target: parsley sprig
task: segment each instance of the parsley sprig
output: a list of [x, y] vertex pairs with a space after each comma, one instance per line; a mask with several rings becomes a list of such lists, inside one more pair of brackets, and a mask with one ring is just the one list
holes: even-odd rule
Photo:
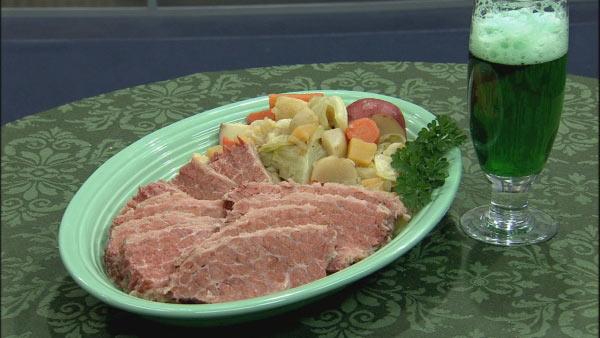
[[415, 140], [407, 142], [404, 148], [400, 149], [392, 155], [392, 166], [398, 173], [395, 190], [401, 196], [403, 201], [412, 212], [416, 212], [431, 201], [431, 197], [433, 190], [443, 185], [448, 174], [449, 163], [444, 156], [449, 150], [464, 143], [466, 139], [466, 135], [456, 124], [454, 120], [447, 116], [440, 115], [419, 132]]

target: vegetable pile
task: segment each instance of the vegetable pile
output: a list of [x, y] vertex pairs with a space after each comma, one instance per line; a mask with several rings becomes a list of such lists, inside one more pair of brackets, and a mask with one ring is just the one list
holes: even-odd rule
[[262, 162], [275, 179], [289, 180], [297, 183], [334, 182], [352, 185], [361, 185], [370, 190], [396, 191], [410, 210], [415, 212], [430, 201], [432, 191], [443, 184], [448, 174], [448, 163], [444, 156], [448, 150], [463, 143], [465, 136], [449, 117], [441, 116], [419, 132], [417, 139], [407, 142], [406, 123], [402, 112], [397, 106], [387, 101], [373, 98], [360, 99], [346, 106], [339, 96], [327, 96], [321, 93], [300, 94], [269, 94], [269, 109], [247, 115], [247, 123], [223, 123], [220, 128], [219, 145], [209, 148], [205, 156], [211, 157], [237, 142], [251, 142], [255, 144]]

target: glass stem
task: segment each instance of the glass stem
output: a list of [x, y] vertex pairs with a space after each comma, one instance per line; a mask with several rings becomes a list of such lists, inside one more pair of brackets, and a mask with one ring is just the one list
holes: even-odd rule
[[532, 218], [528, 210], [528, 200], [529, 190], [537, 175], [522, 177], [503, 177], [492, 175], [486, 175], [492, 184], [491, 205], [490, 203], [488, 225], [494, 228], [494, 231], [513, 234], [526, 232], [530, 230]]

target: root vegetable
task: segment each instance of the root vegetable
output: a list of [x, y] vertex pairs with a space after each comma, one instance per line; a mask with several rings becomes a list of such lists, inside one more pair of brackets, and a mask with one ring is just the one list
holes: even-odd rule
[[352, 138], [349, 143], [348, 148], [348, 153], [347, 157], [356, 163], [357, 165], [365, 167], [369, 165], [372, 161], [377, 149], [377, 144], [373, 143], [366, 142], [358, 138]]
[[311, 182], [333, 182], [345, 184], [356, 185], [358, 182], [358, 177], [354, 162], [348, 159], [334, 156], [329, 156], [324, 158], [323, 158], [314, 163], [311, 178]]
[[307, 102], [311, 100], [313, 97], [317, 97], [324, 96], [324, 94], [322, 93], [313, 93], [287, 94], [283, 93], [285, 94], [271, 94], [267, 97], [269, 97], [269, 104], [270, 108], [272, 108], [276, 105], [277, 101], [280, 97], [284, 97], [293, 98]]
[[376, 114], [370, 117], [376, 124], [379, 129], [380, 133], [380, 139], [387, 135], [399, 135], [403, 136], [404, 140], [406, 140], [406, 130], [398, 123], [396, 119], [388, 115], [380, 114]]
[[285, 96], [279, 96], [276, 101], [275, 106], [271, 109], [277, 120], [292, 118], [300, 111], [308, 109], [308, 102], [296, 98]]
[[378, 143], [380, 133], [377, 125], [372, 119], [368, 118], [361, 118], [351, 121], [348, 127], [345, 132], [348, 139], [357, 138], [370, 143]]
[[347, 152], [347, 142], [344, 131], [339, 128], [325, 130], [322, 137], [322, 144], [328, 155], [331, 155], [339, 157], [345, 157]]
[[302, 125], [313, 124], [319, 124], [319, 121], [315, 113], [311, 109], [307, 107], [297, 112], [290, 123], [289, 130], [292, 131], [298, 127]]
[[404, 130], [406, 129], [406, 125], [404, 117], [400, 109], [396, 105], [384, 100], [372, 98], [367, 98], [363, 99], [360, 99], [347, 106], [348, 117], [349, 121], [366, 117], [370, 117], [376, 114], [381, 114], [390, 116], [395, 119]]

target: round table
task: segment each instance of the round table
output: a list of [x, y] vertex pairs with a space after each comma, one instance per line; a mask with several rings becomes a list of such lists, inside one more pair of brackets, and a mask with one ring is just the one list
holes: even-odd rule
[[422, 106], [434, 114], [448, 114], [468, 131], [466, 65], [410, 62], [349, 62], [282, 66], [196, 74], [121, 90], [73, 102], [2, 126], [1, 174], [2, 192], [2, 262], [1, 331], [3, 337], [132, 337], [154, 335], [164, 336], [249, 337], [364, 337], [402, 336], [411, 337], [594, 337], [598, 335], [598, 79], [568, 75], [563, 117], [550, 159], [533, 191], [531, 204], [547, 211], [561, 223], [558, 235], [550, 241], [539, 245], [509, 248], [481, 244], [463, 235], [456, 226], [459, 215], [489, 199], [490, 188], [480, 169], [470, 142], [463, 146], [464, 174], [460, 190], [449, 212], [426, 239], [389, 266], [337, 293], [299, 310], [260, 321], [226, 327], [190, 328], [167, 326], [108, 306], [83, 291], [66, 272], [58, 255], [57, 234], [63, 212], [75, 192], [102, 163], [128, 145], [145, 135], [174, 122], [224, 104], [269, 93], [316, 89], [342, 89], [373, 92], [398, 97]]

